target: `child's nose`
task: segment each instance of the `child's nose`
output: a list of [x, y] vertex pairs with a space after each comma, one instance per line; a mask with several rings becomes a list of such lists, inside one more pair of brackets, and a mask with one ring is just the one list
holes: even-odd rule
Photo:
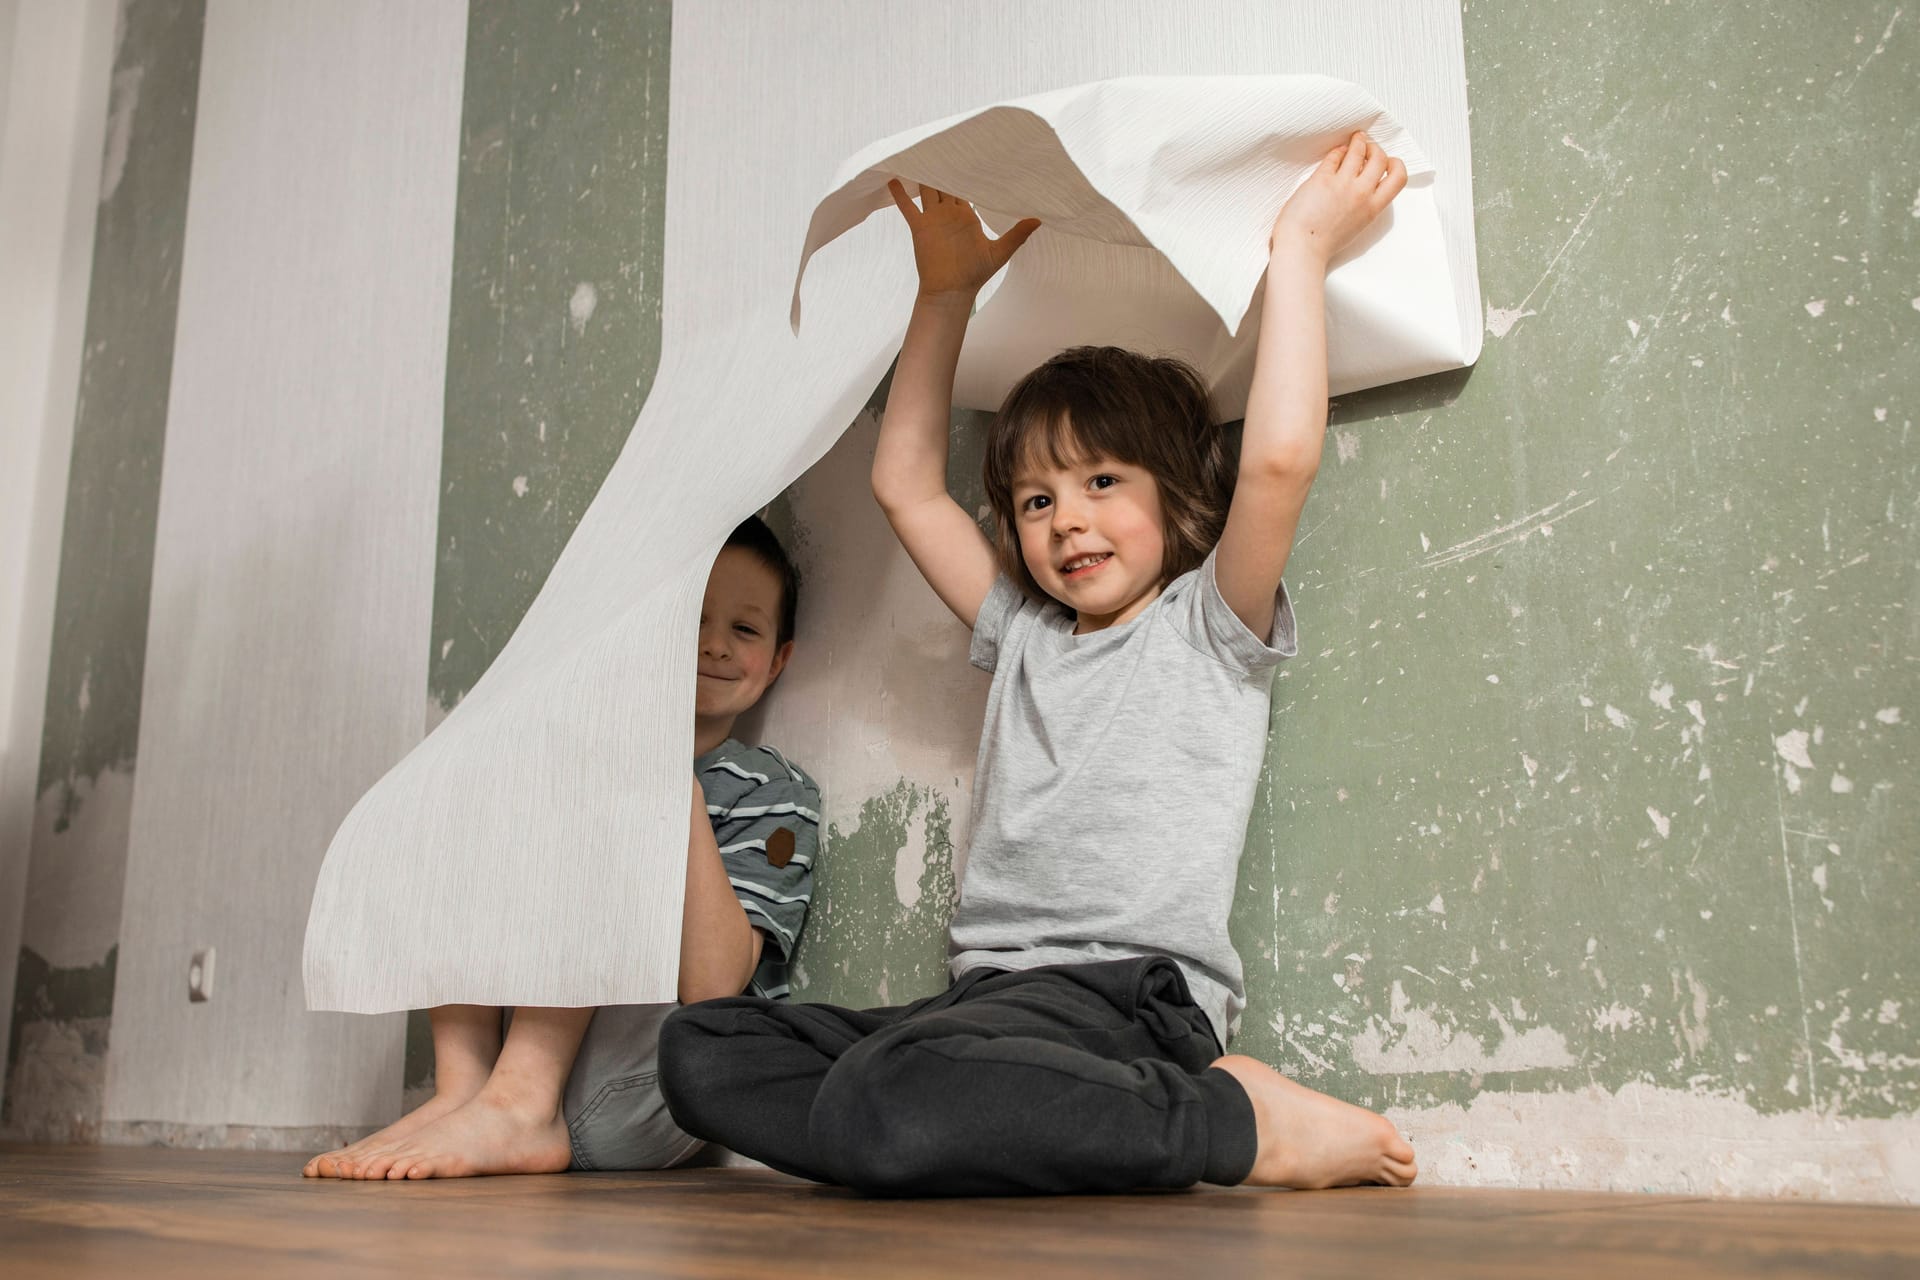
[[1053, 530], [1057, 536], [1085, 529], [1084, 512], [1077, 503], [1057, 502], [1054, 508]]

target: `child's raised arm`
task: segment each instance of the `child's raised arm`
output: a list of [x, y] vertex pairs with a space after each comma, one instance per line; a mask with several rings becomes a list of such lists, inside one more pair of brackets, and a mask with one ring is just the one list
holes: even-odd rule
[[998, 240], [989, 240], [969, 203], [922, 186], [922, 208], [915, 206], [898, 179], [888, 185], [911, 230], [920, 285], [889, 393], [872, 472], [872, 490], [906, 551], [944, 604], [970, 628], [998, 573], [992, 547], [970, 516], [950, 497], [946, 483], [948, 427], [955, 370], [976, 294], [1040, 224], [1034, 220], [1023, 221]]
[[1254, 376], [1248, 401], [1236, 488], [1217, 554], [1216, 573], [1221, 595], [1236, 615], [1263, 641], [1270, 636], [1276, 595], [1309, 489], [1317, 473], [1327, 419], [1327, 370], [1324, 283], [1329, 261], [1379, 215], [1406, 184], [1404, 164], [1388, 156], [1361, 132], [1328, 154], [1308, 181], [1289, 200], [1275, 222]]

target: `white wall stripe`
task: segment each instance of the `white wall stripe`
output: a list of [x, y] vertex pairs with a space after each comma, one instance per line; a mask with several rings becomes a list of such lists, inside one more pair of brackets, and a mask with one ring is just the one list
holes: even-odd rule
[[[399, 1105], [403, 1020], [310, 1015], [299, 1002], [301, 925], [325, 843], [357, 795], [420, 738], [426, 683], [466, 19], [466, 4], [215, 0], [207, 14], [153, 579], [152, 607], [105, 1119], [282, 1126], [366, 1123], [390, 1118]], [[188, 1003], [189, 956], [211, 944], [218, 957], [211, 1001]]]

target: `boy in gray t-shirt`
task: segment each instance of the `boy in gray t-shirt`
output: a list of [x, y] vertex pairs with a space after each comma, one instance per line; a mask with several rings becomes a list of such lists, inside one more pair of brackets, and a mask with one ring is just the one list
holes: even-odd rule
[[1227, 931], [1236, 870], [1265, 748], [1273, 668], [1295, 652], [1294, 618], [1283, 587], [1275, 603], [1268, 644], [1236, 618], [1219, 593], [1211, 553], [1199, 568], [1177, 577], [1131, 622], [1076, 637], [1074, 614], [1052, 600], [1037, 604], [1004, 575], [997, 579], [974, 623], [972, 664], [994, 673], [976, 767], [972, 834], [963, 895], [949, 927], [955, 978], [978, 968], [1020, 968], [1164, 955], [1175, 962], [1219, 1043], [1225, 1045], [1245, 1004], [1241, 964]]
[[951, 932], [953, 985], [906, 1008], [858, 1010], [733, 998], [682, 1009], [662, 1029], [663, 1090], [682, 1127], [792, 1173], [886, 1195], [1112, 1191], [1213, 1182], [1311, 1187], [1414, 1180], [1414, 1152], [1384, 1118], [1301, 1086], [1251, 1058], [1222, 1052], [1244, 997], [1226, 920], [1265, 742], [1273, 665], [1295, 652], [1292, 614], [1281, 579], [1327, 424], [1324, 283], [1327, 264], [1404, 186], [1404, 168], [1356, 133], [1289, 199], [1273, 227], [1260, 342], [1237, 465], [1214, 423], [1204, 384], [1188, 365], [1103, 347], [1068, 350], [1031, 373], [1008, 395], [989, 436], [985, 472], [998, 535], [991, 545], [946, 489], [947, 428], [954, 371], [976, 294], [1038, 225], [1030, 219], [990, 242], [967, 203], [923, 185], [918, 206], [896, 180], [893, 195], [911, 229], [920, 288], [893, 380], [873, 469], [873, 490], [905, 548], [941, 599], [974, 633], [972, 662], [994, 673], [976, 773], [972, 847]]

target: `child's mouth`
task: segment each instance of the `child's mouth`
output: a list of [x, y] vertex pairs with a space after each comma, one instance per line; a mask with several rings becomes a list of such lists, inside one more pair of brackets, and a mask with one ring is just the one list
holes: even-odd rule
[[1100, 553], [1093, 555], [1079, 556], [1065, 562], [1062, 566], [1062, 575], [1065, 580], [1072, 581], [1080, 580], [1101, 568], [1111, 559], [1112, 553]]

